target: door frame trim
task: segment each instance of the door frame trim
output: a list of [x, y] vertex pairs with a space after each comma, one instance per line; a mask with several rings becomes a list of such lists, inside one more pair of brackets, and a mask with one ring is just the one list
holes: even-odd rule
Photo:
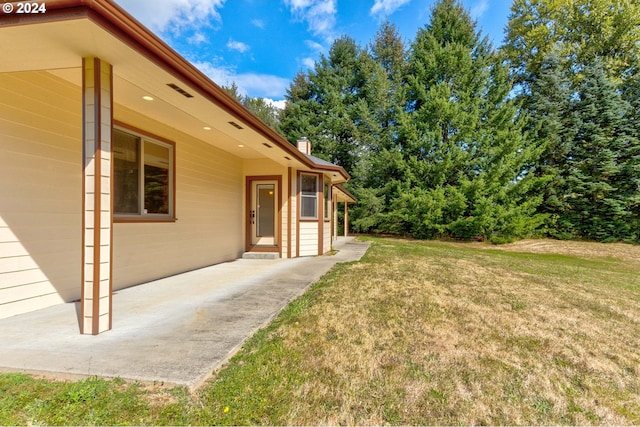
[[[278, 252], [282, 258], [282, 211], [284, 202], [282, 196], [282, 176], [278, 175], [261, 175], [257, 176], [245, 176], [245, 216], [244, 220], [245, 224], [245, 252]], [[275, 241], [274, 245], [263, 246], [259, 245], [252, 245], [251, 240], [252, 235], [250, 220], [250, 214], [252, 202], [252, 189], [253, 181], [276, 181], [277, 185], [277, 194], [278, 198], [276, 219], [277, 223], [277, 231], [274, 237]]]

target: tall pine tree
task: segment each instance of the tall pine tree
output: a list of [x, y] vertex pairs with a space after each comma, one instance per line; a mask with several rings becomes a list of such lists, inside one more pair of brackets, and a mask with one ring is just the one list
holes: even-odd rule
[[526, 235], [539, 225], [539, 218], [532, 214], [540, 198], [530, 198], [529, 191], [536, 180], [531, 170], [538, 152], [526, 143], [523, 119], [519, 116], [517, 106], [509, 96], [511, 85], [508, 72], [486, 38], [482, 36], [464, 8], [456, 0], [442, 0], [435, 5], [430, 22], [416, 37], [411, 50], [408, 75], [406, 79], [407, 99], [405, 111], [401, 116], [398, 132], [406, 165], [406, 173], [400, 194], [393, 200], [387, 219], [391, 231], [403, 230], [421, 237], [436, 237], [447, 235], [459, 238], [483, 238], [498, 239]]
[[530, 128], [535, 139], [544, 149], [538, 171], [546, 180], [539, 212], [549, 214], [548, 234], [559, 237], [576, 237], [603, 240], [631, 239], [637, 234], [640, 169], [637, 142], [637, 114], [627, 106], [634, 104], [640, 60], [640, 3], [634, 0], [514, 0], [503, 51], [507, 54], [517, 86], [515, 91], [531, 119]]
[[298, 74], [288, 90], [286, 98], [287, 102], [285, 109], [281, 114], [281, 129], [292, 143], [301, 136], [307, 136], [313, 143], [313, 154], [344, 167], [351, 172], [356, 168], [361, 149], [360, 137], [355, 121], [361, 108], [358, 103], [362, 82], [359, 71], [362, 50], [351, 37], [344, 36], [334, 42], [327, 56], [322, 56], [312, 72]]
[[606, 75], [602, 62], [596, 61], [593, 65], [585, 68], [585, 77], [578, 88], [578, 100], [575, 105], [576, 135], [568, 156], [569, 169], [567, 179], [568, 189], [567, 202], [571, 208], [561, 215], [561, 228], [579, 236], [601, 241], [616, 240], [638, 240], [638, 230], [631, 227], [633, 215], [630, 197], [637, 188], [638, 177], [630, 170], [637, 166], [638, 142], [629, 132], [626, 121], [630, 105], [622, 99], [619, 91]]
[[560, 214], [569, 209], [565, 195], [567, 191], [566, 177], [568, 172], [567, 161], [576, 134], [572, 98], [572, 83], [562, 66], [559, 55], [552, 53], [541, 64], [539, 75], [532, 81], [531, 94], [527, 99], [528, 124], [527, 128], [533, 141], [542, 150], [537, 164], [536, 173], [541, 179], [540, 193], [542, 201], [538, 208], [539, 212], [547, 215], [547, 231], [551, 234], [561, 238], [557, 230], [557, 222]]

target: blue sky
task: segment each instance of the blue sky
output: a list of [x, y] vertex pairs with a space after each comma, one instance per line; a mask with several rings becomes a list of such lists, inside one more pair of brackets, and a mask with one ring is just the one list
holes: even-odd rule
[[[236, 82], [242, 94], [278, 101], [283, 100], [286, 89], [296, 73], [312, 67], [321, 54], [326, 54], [334, 40], [343, 35], [349, 35], [363, 47], [373, 40], [380, 23], [387, 19], [395, 24], [408, 45], [414, 38], [416, 32], [427, 24], [434, 0], [115, 0], [126, 10], [157, 34], [172, 47], [221, 86]], [[463, 4], [477, 22], [483, 33], [489, 36], [496, 46], [502, 42], [512, 0], [461, 0]]]

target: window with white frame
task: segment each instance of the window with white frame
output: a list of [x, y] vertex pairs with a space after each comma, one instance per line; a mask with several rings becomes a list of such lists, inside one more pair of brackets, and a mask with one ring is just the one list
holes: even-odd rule
[[151, 139], [133, 132], [116, 129], [113, 133], [112, 147], [113, 151], [113, 186], [114, 214], [118, 217], [133, 217], [149, 219], [167, 219], [173, 217], [173, 196], [174, 174], [173, 167], [174, 145]]
[[318, 195], [318, 176], [309, 174], [300, 174], [300, 184], [301, 188], [300, 195], [300, 217], [304, 219], [317, 219], [318, 201], [317, 199]]

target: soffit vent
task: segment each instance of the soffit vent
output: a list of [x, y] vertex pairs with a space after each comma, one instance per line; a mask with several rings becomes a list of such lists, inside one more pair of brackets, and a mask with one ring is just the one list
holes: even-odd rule
[[233, 121], [230, 121], [227, 123], [234, 127], [238, 129], [243, 129], [243, 127], [237, 123]]
[[272, 148], [272, 146], [270, 144], [266, 143], [262, 143], [262, 145], [268, 148]]
[[194, 96], [175, 84], [171, 83], [170, 83], [166, 85], [168, 86], [177, 92], [184, 96], [188, 98], [193, 98]]

